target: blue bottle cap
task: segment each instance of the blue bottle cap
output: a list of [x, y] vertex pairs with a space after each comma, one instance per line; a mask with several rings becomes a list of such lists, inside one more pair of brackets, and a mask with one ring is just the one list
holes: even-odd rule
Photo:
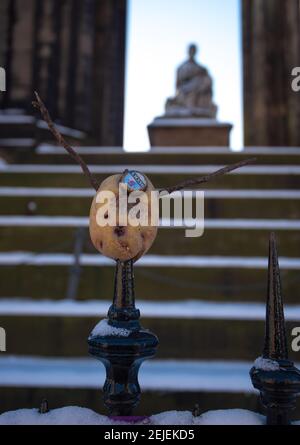
[[129, 192], [136, 191], [144, 191], [147, 187], [147, 181], [144, 175], [134, 170], [127, 170], [123, 175], [121, 179], [121, 182], [127, 184], [128, 190]]

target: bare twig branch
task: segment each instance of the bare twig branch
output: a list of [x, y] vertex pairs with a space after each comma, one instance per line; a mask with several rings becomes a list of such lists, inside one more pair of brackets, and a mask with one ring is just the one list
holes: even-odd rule
[[81, 167], [84, 173], [89, 180], [92, 187], [97, 191], [99, 187], [99, 184], [97, 180], [91, 173], [88, 167], [84, 161], [76, 152], [66, 141], [57, 129], [54, 124], [46, 107], [37, 92], [35, 92], [36, 101], [32, 101], [32, 105], [39, 110], [43, 118], [47, 124], [51, 132], [57, 141], [59, 145], [65, 148], [68, 153]]
[[210, 181], [217, 177], [222, 176], [232, 171], [255, 162], [257, 158], [250, 158], [231, 165], [226, 166], [214, 172], [204, 176], [196, 178], [186, 180], [174, 186], [169, 187], [162, 189], [169, 193], [198, 185], [209, 182]]

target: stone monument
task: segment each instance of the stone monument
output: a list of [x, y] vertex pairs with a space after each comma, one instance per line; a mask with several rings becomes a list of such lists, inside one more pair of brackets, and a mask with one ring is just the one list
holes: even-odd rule
[[165, 115], [156, 118], [148, 127], [149, 135], [151, 146], [229, 146], [229, 136], [232, 125], [227, 123], [221, 123], [216, 120], [217, 108], [213, 101], [213, 84], [212, 79], [207, 69], [196, 61], [195, 57], [197, 52], [197, 48], [195, 44], [191, 44], [188, 49], [188, 59], [178, 67], [176, 77], [176, 93], [174, 97], [167, 99], [165, 106]]

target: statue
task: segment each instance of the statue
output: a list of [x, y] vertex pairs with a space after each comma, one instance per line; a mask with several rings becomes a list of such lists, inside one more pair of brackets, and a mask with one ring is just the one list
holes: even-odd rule
[[191, 117], [214, 118], [216, 117], [217, 107], [212, 100], [212, 80], [206, 68], [198, 64], [195, 59], [197, 49], [196, 45], [191, 44], [188, 49], [189, 59], [177, 68], [176, 88], [176, 97], [167, 99], [165, 110], [165, 117]]

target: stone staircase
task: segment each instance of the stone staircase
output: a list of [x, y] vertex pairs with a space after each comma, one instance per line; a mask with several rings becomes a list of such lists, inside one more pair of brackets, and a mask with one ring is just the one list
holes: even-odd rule
[[[148, 413], [171, 409], [192, 409], [196, 402], [202, 411], [218, 408], [240, 407], [258, 410], [259, 404], [247, 374], [252, 362], [261, 352], [263, 339], [267, 270], [268, 237], [271, 230], [277, 233], [289, 340], [292, 328], [300, 323], [299, 279], [300, 261], [300, 148], [250, 148], [241, 153], [235, 153], [223, 148], [156, 148], [146, 153], [126, 153], [117, 148], [82, 147], [78, 149], [99, 179], [133, 166], [147, 174], [157, 187], [172, 185], [184, 179], [213, 171], [220, 166], [253, 156], [257, 156], [257, 163], [218, 179], [205, 187], [205, 232], [201, 238], [186, 238], [182, 227], [162, 227], [150, 252], [136, 264], [136, 283], [137, 305], [142, 311], [142, 324], [160, 336], [160, 345], [156, 359], [142, 366], [140, 375], [144, 393], [138, 413]], [[1, 355], [0, 385], [1, 389], [0, 410], [37, 406], [43, 397], [48, 397], [51, 408], [69, 404], [77, 404], [97, 410], [102, 410], [100, 389], [104, 377], [102, 365], [88, 358], [86, 339], [92, 327], [106, 314], [113, 292], [113, 262], [96, 253], [87, 236], [81, 259], [81, 273], [77, 300], [66, 300], [69, 273], [73, 263], [74, 235], [78, 227], [87, 227], [89, 209], [93, 193], [78, 166], [73, 164], [62, 149], [43, 143], [24, 163], [0, 165], [0, 324], [7, 331], [7, 353]], [[291, 358], [299, 362], [298, 354], [291, 351]]]

